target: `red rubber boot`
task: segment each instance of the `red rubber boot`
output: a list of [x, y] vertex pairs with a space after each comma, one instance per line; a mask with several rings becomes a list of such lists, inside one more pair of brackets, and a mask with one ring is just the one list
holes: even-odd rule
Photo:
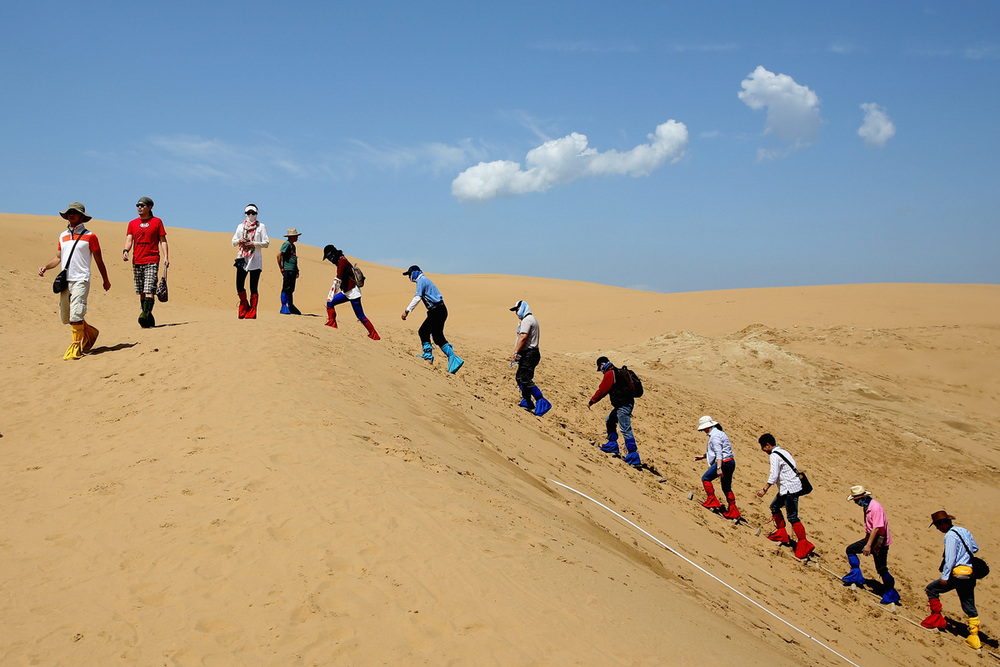
[[703, 485], [707, 496], [706, 500], [702, 504], [703, 507], [711, 509], [721, 508], [722, 507], [721, 503], [715, 495], [714, 488], [711, 482], [707, 481], [703, 481]]
[[731, 491], [726, 494], [728, 505], [727, 511], [723, 513], [723, 517], [730, 519], [737, 519], [741, 518], [741, 514], [736, 505], [735, 496]]
[[776, 529], [766, 537], [770, 540], [784, 544], [790, 543], [790, 539], [785, 528], [785, 522], [783, 517], [780, 513], [772, 516]]
[[336, 320], [336, 313], [335, 308], [331, 307], [327, 307], [328, 319], [326, 326], [329, 326], [333, 328], [338, 328]]
[[379, 335], [370, 321], [367, 318], [361, 322], [366, 328], [368, 332], [368, 338], [375, 340], [381, 340]]
[[803, 525], [800, 521], [791, 525], [797, 538], [797, 542], [795, 548], [795, 557], [799, 559], [803, 559], [809, 556], [814, 551], [815, 546], [806, 539], [806, 533]]
[[238, 293], [240, 300], [238, 312], [238, 319], [245, 319], [247, 312], [249, 308], [249, 303], [247, 300], [246, 291], [239, 291]]
[[928, 599], [931, 614], [921, 622], [921, 626], [930, 629], [945, 629], [947, 625], [946, 620], [942, 614], [942, 604], [938, 598]]

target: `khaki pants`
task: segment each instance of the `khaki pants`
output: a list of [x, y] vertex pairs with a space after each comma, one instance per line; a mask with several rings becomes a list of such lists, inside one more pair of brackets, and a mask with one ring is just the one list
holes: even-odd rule
[[63, 324], [77, 323], [83, 321], [87, 311], [87, 304], [90, 286], [90, 281], [70, 281], [67, 290], [61, 293], [60, 298], [60, 313]]

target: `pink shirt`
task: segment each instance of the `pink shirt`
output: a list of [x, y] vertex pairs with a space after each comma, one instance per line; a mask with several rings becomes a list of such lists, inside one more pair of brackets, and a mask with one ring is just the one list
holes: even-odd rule
[[884, 545], [889, 546], [892, 542], [889, 530], [887, 517], [883, 506], [872, 498], [865, 513], [865, 527], [866, 533], [871, 533], [877, 528], [884, 528]]

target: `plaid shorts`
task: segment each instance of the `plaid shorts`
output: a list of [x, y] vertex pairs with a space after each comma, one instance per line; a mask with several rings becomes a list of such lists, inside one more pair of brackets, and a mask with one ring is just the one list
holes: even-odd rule
[[158, 263], [150, 263], [148, 264], [139, 264], [133, 265], [133, 271], [135, 290], [135, 294], [155, 294], [157, 285]]

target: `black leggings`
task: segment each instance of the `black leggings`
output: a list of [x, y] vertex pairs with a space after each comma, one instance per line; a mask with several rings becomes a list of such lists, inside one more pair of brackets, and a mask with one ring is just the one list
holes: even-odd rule
[[250, 277], [250, 293], [254, 295], [258, 294], [258, 288], [260, 276], [262, 272], [262, 269], [252, 270], [249, 272], [237, 267], [236, 280], [237, 292], [244, 292], [246, 280], [248, 273]]
[[418, 330], [418, 334], [422, 343], [429, 343], [433, 337], [434, 343], [441, 347], [448, 344], [443, 332], [444, 325], [448, 315], [447, 309], [443, 302], [441, 304], [427, 310], [427, 314], [425, 319]]

